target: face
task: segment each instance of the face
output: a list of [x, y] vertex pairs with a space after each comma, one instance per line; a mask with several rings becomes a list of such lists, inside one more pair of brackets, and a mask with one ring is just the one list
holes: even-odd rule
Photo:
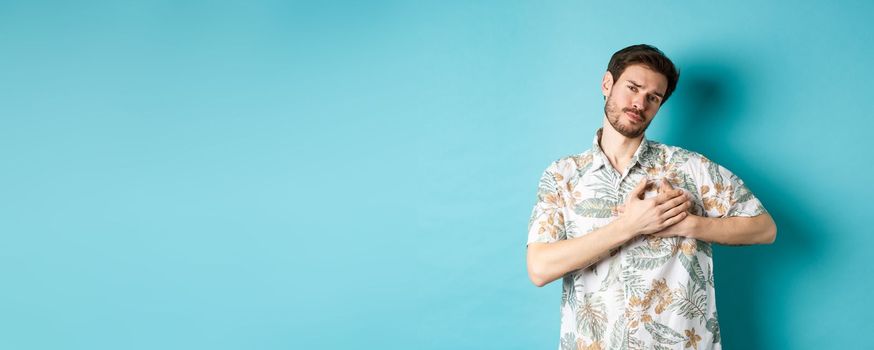
[[606, 96], [605, 111], [606, 118], [614, 129], [625, 137], [636, 138], [643, 134], [656, 114], [660, 107], [667, 88], [667, 80], [665, 76], [642, 65], [632, 65], [627, 67], [618, 79], [614, 81], [611, 74], [607, 72], [604, 77], [602, 84], [602, 93]]

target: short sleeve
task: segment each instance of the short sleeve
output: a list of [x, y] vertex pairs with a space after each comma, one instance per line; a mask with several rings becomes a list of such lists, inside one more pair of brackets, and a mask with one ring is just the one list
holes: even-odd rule
[[696, 162], [695, 177], [698, 197], [706, 217], [733, 217], [737, 216], [746, 217], [756, 216], [765, 213], [766, 211], [759, 199], [753, 194], [740, 178], [727, 169], [701, 156]]
[[561, 240], [566, 239], [566, 232], [564, 211], [565, 203], [564, 197], [560, 185], [565, 178], [559, 171], [558, 162], [554, 162], [544, 171], [539, 182], [537, 193], [537, 200], [529, 219], [527, 244], [538, 242], [549, 243]]

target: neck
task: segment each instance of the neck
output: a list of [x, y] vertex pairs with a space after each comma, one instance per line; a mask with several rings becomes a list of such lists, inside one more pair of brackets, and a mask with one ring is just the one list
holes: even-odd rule
[[634, 138], [629, 138], [621, 134], [614, 129], [605, 116], [601, 136], [599, 140], [599, 146], [612, 166], [618, 171], [622, 172], [626, 167], [643, 140], [644, 134]]

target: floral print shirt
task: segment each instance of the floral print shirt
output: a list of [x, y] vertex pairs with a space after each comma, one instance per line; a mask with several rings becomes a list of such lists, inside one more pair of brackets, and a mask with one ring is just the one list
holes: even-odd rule
[[[684, 237], [662, 238], [640, 236], [611, 251], [589, 267], [566, 274], [563, 278], [561, 305], [561, 333], [559, 349], [721, 349], [720, 337], [715, 300], [711, 243]], [[539, 183], [536, 202], [529, 222], [528, 243], [539, 242], [549, 243], [583, 236], [609, 223], [618, 217], [617, 207], [624, 203], [628, 194], [642, 180], [656, 181], [667, 179], [673, 186], [691, 194], [693, 199], [692, 214], [707, 217], [755, 216], [765, 212], [763, 206], [738, 177], [723, 167], [694, 152], [648, 140], [644, 138], [624, 172], [620, 173], [609, 163], [599, 146], [600, 128], [589, 151], [555, 160], [545, 171]], [[646, 192], [646, 198], [657, 195], [654, 187]]]

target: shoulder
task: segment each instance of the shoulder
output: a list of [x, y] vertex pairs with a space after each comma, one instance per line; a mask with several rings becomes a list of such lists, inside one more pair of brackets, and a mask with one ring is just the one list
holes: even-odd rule
[[593, 151], [590, 149], [581, 153], [564, 156], [553, 161], [546, 170], [550, 172], [559, 174], [566, 178], [584, 171], [591, 166], [593, 158]]
[[577, 171], [591, 165], [593, 158], [593, 153], [591, 149], [589, 149], [581, 153], [570, 155], [557, 159], [554, 163], [559, 167], [563, 169]]
[[668, 160], [668, 164], [677, 172], [689, 175], [691, 180], [700, 184], [712, 183], [741, 182], [733, 172], [720, 164], [715, 162], [701, 153], [685, 149], [681, 147], [664, 145], [659, 146], [663, 148]]
[[649, 141], [649, 147], [657, 154], [662, 154], [669, 158], [673, 158], [698, 159], [705, 158], [702, 154], [677, 146], [665, 144], [655, 141]]
[[702, 167], [706, 168], [712, 165], [719, 166], [712, 162], [709, 158], [698, 152], [693, 151], [677, 146], [669, 145], [654, 141], [650, 141], [649, 145], [652, 152], [650, 152], [654, 157], [659, 158], [665, 162], [679, 168], [688, 168], [697, 169]]

